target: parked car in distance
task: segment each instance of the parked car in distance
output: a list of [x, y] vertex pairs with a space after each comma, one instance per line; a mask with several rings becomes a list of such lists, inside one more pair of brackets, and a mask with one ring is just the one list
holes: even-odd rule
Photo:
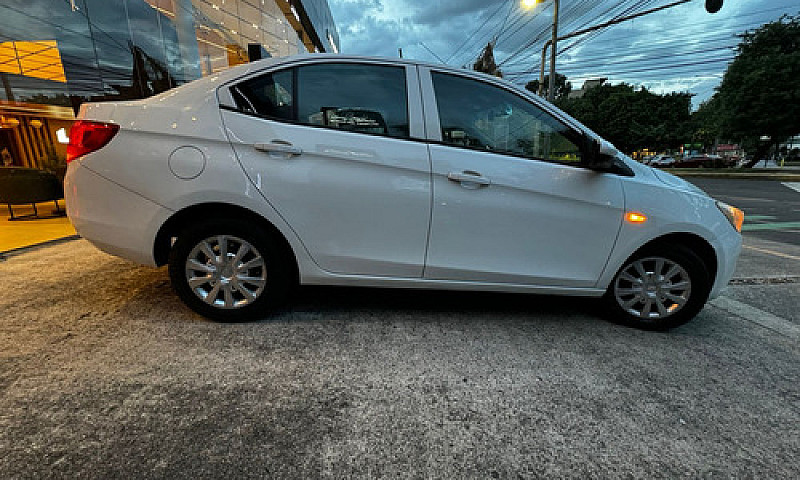
[[650, 166], [662, 168], [674, 166], [675, 162], [674, 157], [667, 155], [658, 155], [653, 158], [649, 164]]
[[687, 322], [726, 286], [734, 271], [741, 244], [742, 211], [715, 200], [682, 179], [635, 162], [568, 115], [542, 99], [501, 79], [447, 66], [414, 61], [325, 54], [266, 59], [222, 71], [145, 100], [84, 104], [70, 133], [66, 182], [68, 214], [79, 234], [106, 252], [151, 266], [168, 265], [170, 280], [179, 297], [194, 311], [222, 322], [262, 317], [284, 301], [294, 284], [311, 284], [500, 291], [599, 297], [614, 320], [645, 329], [665, 329]]
[[686, 157], [676, 159], [674, 166], [677, 168], [724, 168], [729, 166], [720, 155], [699, 154], [701, 155], [693, 155]]

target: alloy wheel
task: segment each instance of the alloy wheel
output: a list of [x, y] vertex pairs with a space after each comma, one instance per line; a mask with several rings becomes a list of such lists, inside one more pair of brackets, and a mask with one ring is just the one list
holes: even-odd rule
[[253, 303], [263, 292], [267, 282], [267, 274], [266, 265], [261, 255], [253, 245], [238, 237], [226, 235], [218, 235], [206, 238], [195, 245], [186, 259], [185, 266], [186, 281], [193, 293], [205, 303], [215, 308], [230, 309], [240, 308]]
[[691, 293], [691, 279], [685, 268], [673, 261], [662, 257], [648, 257], [635, 260], [624, 268], [616, 278], [613, 291], [615, 299], [622, 309], [636, 317], [644, 319], [660, 319], [673, 315], [683, 308], [689, 300]]

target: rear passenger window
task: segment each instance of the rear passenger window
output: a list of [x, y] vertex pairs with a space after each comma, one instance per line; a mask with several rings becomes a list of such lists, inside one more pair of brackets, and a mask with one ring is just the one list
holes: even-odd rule
[[284, 120], [294, 120], [293, 103], [293, 74], [291, 69], [260, 76], [236, 85], [230, 90], [240, 110], [247, 113], [251, 113]]
[[235, 85], [230, 89], [239, 111], [280, 120], [349, 131], [405, 138], [409, 137], [409, 120], [406, 89], [405, 67], [344, 63], [324, 63], [297, 67], [259, 76]]
[[297, 103], [298, 119], [300, 123], [358, 132], [385, 135], [404, 138], [409, 136], [409, 125], [404, 67], [357, 64], [338, 64], [326, 63], [299, 67], [297, 71]]

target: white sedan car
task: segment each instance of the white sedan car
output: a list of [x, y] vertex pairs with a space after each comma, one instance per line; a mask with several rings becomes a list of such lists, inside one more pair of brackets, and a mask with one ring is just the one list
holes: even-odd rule
[[653, 167], [670, 167], [674, 166], [675, 162], [674, 157], [667, 155], [657, 155], [647, 164]]
[[281, 303], [294, 284], [313, 284], [501, 291], [602, 297], [615, 320], [643, 328], [662, 329], [688, 322], [731, 278], [741, 246], [742, 211], [716, 201], [683, 180], [631, 160], [574, 119], [538, 97], [497, 78], [459, 69], [413, 61], [332, 55], [309, 55], [260, 61], [227, 70], [145, 100], [84, 104], [71, 131], [66, 185], [67, 211], [78, 233], [102, 250], [149, 266], [167, 265], [174, 290], [190, 308], [210, 318], [226, 321], [258, 317]]

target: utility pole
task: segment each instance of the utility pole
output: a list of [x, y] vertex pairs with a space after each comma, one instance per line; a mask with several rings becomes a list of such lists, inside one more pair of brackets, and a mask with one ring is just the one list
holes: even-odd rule
[[554, 0], [554, 16], [552, 30], [552, 48], [550, 64], [550, 77], [548, 93], [548, 101], [553, 102], [555, 93], [555, 82], [556, 60], [558, 36], [559, 0]]

